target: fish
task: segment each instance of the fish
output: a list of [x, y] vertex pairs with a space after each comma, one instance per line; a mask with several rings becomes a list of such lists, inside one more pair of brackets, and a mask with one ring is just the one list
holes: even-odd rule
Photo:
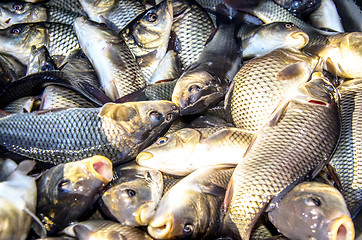
[[165, 0], [140, 15], [125, 27], [120, 34], [125, 40], [131, 51], [135, 56], [139, 65], [140, 65], [143, 77], [149, 85], [153, 76], [159, 64], [162, 60], [167, 52], [171, 28], [173, 21], [173, 9], [169, 0]]
[[65, 110], [51, 111], [43, 113], [14, 114], [6, 117], [0, 118], [0, 144], [8, 150], [17, 154], [31, 158], [40, 161], [57, 164], [74, 161], [95, 155], [102, 155], [108, 158], [116, 165], [120, 163], [128, 161], [135, 157], [142, 150], [156, 139], [159, 134], [163, 134], [177, 117], [179, 112], [178, 108], [170, 101], [148, 101], [144, 102], [130, 102], [121, 104], [109, 103], [100, 108], [74, 108]]
[[101, 239], [109, 240], [118, 239], [130, 239], [149, 240], [153, 239], [145, 232], [139, 229], [133, 227], [120, 224], [116, 222], [104, 220], [94, 220], [92, 221], [87, 221], [76, 223], [66, 228], [64, 231], [67, 235], [75, 237], [80, 240]]
[[104, 22], [109, 25], [116, 31], [118, 32], [125, 28], [127, 24], [128, 24], [138, 16], [146, 11], [145, 6], [138, 1], [128, 0], [79, 0], [80, 3], [90, 19], [97, 22]]
[[175, 35], [179, 42], [177, 51], [181, 62], [184, 68], [188, 67], [198, 59], [204, 47], [207, 40], [211, 33], [214, 28], [213, 22], [207, 13], [199, 4], [194, 1], [182, 0], [173, 0], [172, 2], [174, 17], [174, 22], [171, 30]]
[[0, 29], [0, 52], [4, 52], [12, 55], [19, 60], [22, 64], [27, 65], [32, 46], [34, 45], [38, 47], [43, 45], [46, 46], [51, 56], [59, 58], [58, 62], [66, 56], [73, 50], [80, 48], [75, 34], [73, 32], [72, 27], [73, 26], [59, 23], [46, 23], [29, 23], [15, 24], [5, 29]]
[[105, 187], [112, 179], [112, 162], [106, 157], [98, 155], [94, 156], [74, 162], [60, 164], [50, 168], [40, 175], [36, 183], [38, 191], [37, 196], [37, 201], [36, 214], [42, 222], [46, 230], [48, 235], [53, 235], [67, 226], [71, 222], [77, 220], [89, 210], [101, 195]]
[[[50, 1], [46, 1], [46, 6], [50, 6], [49, 7], [53, 6], [59, 8], [57, 9], [62, 9], [79, 14], [84, 16], [88, 16], [84, 8], [83, 10], [82, 4], [81, 6], [80, 0], [60, 0], [62, 1], [56, 0], [48, 0]], [[29, 2], [33, 1], [35, 0], [31, 0]]]
[[309, 36], [304, 32], [291, 23], [281, 22], [275, 22], [273, 23], [265, 24], [255, 27], [255, 30], [252, 36], [245, 38], [241, 37], [242, 47], [243, 51], [242, 53], [243, 59], [247, 59], [255, 57], [259, 57], [268, 53], [278, 48], [289, 48], [300, 49], [304, 47], [308, 44], [309, 40]]
[[261, 57], [252, 59], [243, 66], [235, 76], [233, 80], [234, 85], [231, 89], [230, 103], [232, 120], [236, 127], [251, 131], [257, 131], [265, 122], [277, 106], [281, 99], [285, 96], [291, 94], [301, 85], [308, 81], [318, 62], [317, 58], [303, 53], [298, 50], [288, 49], [277, 49]]
[[330, 162], [339, 176], [342, 186], [342, 192], [348, 208], [353, 218], [362, 208], [362, 182], [361, 167], [362, 161], [359, 154], [360, 144], [359, 136], [361, 132], [359, 125], [359, 117], [362, 100], [362, 79], [354, 79], [342, 83], [338, 88], [340, 95], [341, 127], [341, 136], [335, 152]]
[[213, 115], [209, 113], [206, 114], [201, 116], [200, 116], [190, 122], [190, 127], [193, 128], [209, 128], [207, 127], [216, 128], [234, 127], [234, 125], [233, 124], [228, 122], [224, 119], [216, 115]]
[[208, 166], [228, 164], [236, 166], [240, 159], [234, 156], [242, 156], [248, 147], [253, 137], [253, 133], [236, 128], [210, 128], [184, 128], [172, 133], [159, 138], [151, 145], [138, 154], [136, 158], [137, 163], [142, 166], [156, 169], [165, 173], [182, 176], [185, 176], [198, 169]]
[[270, 116], [268, 120], [256, 134], [249, 148], [237, 166], [230, 181], [224, 203], [224, 213], [223, 232], [230, 233], [237, 239], [249, 239], [251, 231], [257, 220], [264, 211], [271, 200], [279, 194], [286, 188], [292, 186], [306, 178], [312, 178], [328, 163], [339, 138], [340, 126], [337, 103], [338, 99], [337, 91], [331, 83], [319, 73], [315, 73], [310, 81], [304, 84], [290, 96], [284, 99]]
[[172, 100], [172, 96], [177, 80], [170, 80], [172, 81], [160, 82], [162, 83], [152, 84], [148, 85], [145, 89], [145, 96], [150, 100], [167, 100], [171, 101]]
[[51, 57], [50, 56], [48, 49], [43, 45], [37, 48], [34, 44], [31, 48], [31, 52], [29, 58], [26, 75], [39, 72], [44, 71], [58, 70], [58, 68]]
[[358, 1], [350, 0], [335, 0], [333, 1], [335, 5], [342, 22], [342, 24], [346, 32], [358, 32], [362, 31], [362, 22], [358, 19], [361, 19], [362, 16], [361, 5]]
[[331, 73], [340, 77], [351, 78], [358, 78], [362, 77], [362, 71], [360, 67], [359, 68], [359, 63], [362, 62], [362, 32], [353, 32], [351, 33], [342, 33], [336, 34], [327, 38], [328, 42], [325, 44], [316, 44], [309, 47], [307, 46], [304, 50], [307, 52], [317, 55], [322, 58], [324, 64], [323, 68]]
[[224, 98], [230, 84], [235, 75], [241, 67], [242, 58], [240, 41], [235, 37], [235, 24], [230, 24], [230, 20], [224, 16], [219, 17], [220, 24], [215, 34], [202, 51], [198, 59], [187, 68], [177, 81], [172, 96], [172, 101], [179, 106], [181, 115], [188, 115], [201, 113], [214, 106]]
[[16, 59], [10, 55], [0, 53], [0, 89], [2, 90], [9, 84], [17, 80], [26, 74], [26, 66], [21, 63]]
[[275, 0], [276, 3], [280, 5], [291, 13], [299, 18], [303, 19], [304, 17], [309, 15], [316, 11], [320, 6], [323, 0]]
[[155, 239], [210, 239], [218, 235], [220, 220], [220, 210], [227, 185], [234, 170], [232, 167], [219, 166], [217, 167], [207, 167], [199, 169], [190, 174], [181, 180], [169, 190], [165, 194], [161, 199], [154, 215], [147, 228], [148, 233]]
[[75, 18], [82, 15], [76, 13], [70, 12], [66, 10], [51, 6], [46, 7], [45, 5], [39, 4], [35, 4], [26, 2], [18, 1], [10, 1], [12, 2], [0, 3], [0, 28], [6, 28], [12, 25], [20, 23], [41, 22], [55, 22], [67, 24], [72, 24]]
[[[353, 223], [342, 194], [335, 188], [327, 184], [311, 181], [307, 181], [297, 185], [280, 200], [275, 203], [268, 212], [268, 219], [274, 224], [283, 235], [290, 239], [343, 239], [350, 240], [354, 239], [355, 232]], [[296, 229], [294, 226], [298, 226]]]
[[80, 46], [89, 59], [96, 70], [99, 79], [102, 87], [106, 95], [113, 101], [126, 95], [136, 91], [146, 86], [146, 83], [141, 74], [140, 66], [138, 66], [135, 58], [123, 39], [114, 31], [102, 25], [82, 17], [83, 18], [77, 18], [74, 22], [74, 29], [78, 38]]
[[29, 161], [24, 161], [17, 166], [16, 163], [9, 159], [4, 162], [4, 167], [8, 169], [10, 174], [4, 181], [0, 182], [0, 226], [0, 239], [16, 239], [25, 240], [28, 236], [32, 221], [32, 216], [34, 216], [36, 207], [37, 187], [35, 182], [35, 178], [26, 175], [33, 169], [35, 162]]
[[100, 200], [102, 212], [111, 218], [109, 219], [114, 219], [124, 225], [133, 226], [146, 226], [153, 215], [163, 192], [163, 176], [159, 171], [139, 166], [133, 162], [131, 164], [121, 165], [114, 169], [114, 178], [109, 186], [105, 190]]
[[160, 81], [171, 79], [178, 79], [182, 72], [182, 65], [180, 60], [177, 54], [174, 50], [169, 50], [165, 55], [159, 64], [149, 83], [150, 84], [154, 84]]
[[3, 110], [9, 113], [28, 113], [39, 109], [40, 103], [40, 98], [37, 96], [29, 96], [31, 97], [26, 97], [20, 98], [12, 102], [5, 107], [4, 108]]
[[338, 32], [344, 32], [344, 29], [339, 15], [336, 6], [333, 1], [334, 0], [321, 0], [321, 4], [320, 7], [313, 12], [308, 16], [308, 20], [311, 24], [313, 26], [317, 28], [327, 29], [330, 30]]

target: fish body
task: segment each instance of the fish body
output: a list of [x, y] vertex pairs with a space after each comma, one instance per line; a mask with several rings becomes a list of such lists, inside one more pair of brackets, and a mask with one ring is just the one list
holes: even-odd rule
[[[338, 238], [351, 240], [354, 239], [354, 226], [342, 194], [335, 188], [327, 184], [316, 182], [304, 182], [297, 185], [280, 200], [271, 211], [267, 212], [270, 220], [278, 229], [283, 235], [291, 239], [336, 239]], [[298, 226], [298, 228], [292, 227], [293, 226]]]
[[131, 51], [135, 56], [141, 68], [142, 74], [146, 82], [150, 84], [153, 76], [158, 66], [164, 57], [167, 51], [173, 18], [173, 9], [170, 1], [165, 0], [140, 15], [125, 27], [120, 33], [125, 40]]
[[210, 239], [218, 235], [220, 220], [220, 210], [226, 187], [233, 172], [234, 168], [220, 167], [208, 167], [197, 170], [181, 180], [169, 190], [165, 194], [161, 199], [154, 216], [151, 220], [147, 228], [148, 232], [153, 238], [160, 239]]
[[130, 239], [149, 240], [153, 239], [145, 232], [139, 229], [121, 224], [119, 223], [107, 220], [93, 220], [91, 221], [79, 222], [68, 227], [64, 230], [67, 235], [75, 237], [80, 240], [102, 239], [106, 240], [123, 239]]
[[29, 57], [29, 63], [28, 61], [27, 71], [26, 75], [43, 71], [47, 71], [56, 70], [58, 69], [52, 58], [50, 56], [49, 52], [45, 46], [44, 45], [37, 48], [36, 46], [32, 46], [31, 51], [31, 53]]
[[290, 49], [278, 49], [261, 57], [252, 59], [244, 65], [234, 77], [234, 86], [231, 98], [231, 113], [234, 125], [237, 127], [252, 131], [258, 130], [274, 110], [282, 98], [296, 90], [302, 84], [308, 80], [317, 62], [317, 59], [298, 51]]
[[163, 82], [155, 84], [151, 84], [146, 87], [145, 89], [145, 93], [146, 97], [150, 100], [167, 100], [171, 101], [174, 88], [176, 84], [177, 80], [173, 80], [171, 81]]
[[342, 186], [342, 193], [346, 201], [349, 210], [354, 217], [362, 206], [362, 179], [361, 175], [362, 165], [360, 149], [360, 137], [361, 132], [360, 123], [360, 109], [362, 106], [362, 83], [361, 79], [357, 79], [344, 82], [338, 87], [340, 92], [341, 100], [340, 99], [341, 117], [341, 137], [335, 152], [331, 160], [331, 164], [336, 170], [339, 176]]
[[313, 177], [313, 171], [326, 164], [331, 156], [339, 138], [340, 125], [337, 105], [336, 92], [332, 84], [316, 74], [312, 79], [301, 87], [274, 112], [270, 119], [258, 132], [249, 149], [235, 169], [228, 190], [224, 206], [226, 210], [224, 221], [225, 233], [233, 232], [236, 238], [249, 239], [251, 231], [257, 220], [271, 200], [289, 186], [302, 179], [308, 174]]
[[81, 47], [92, 63], [97, 72], [102, 87], [107, 96], [114, 101], [115, 100], [140, 89], [146, 86], [139, 67], [133, 55], [123, 39], [118, 34], [112, 30], [95, 22], [86, 19], [83, 17], [75, 19], [74, 28], [76, 33]]
[[0, 119], [1, 138], [0, 144], [9, 150], [18, 154], [39, 160], [56, 164], [78, 160], [95, 155], [103, 155], [109, 158], [115, 164], [127, 161], [136, 156], [138, 152], [153, 141], [157, 136], [168, 128], [178, 115], [178, 109], [172, 102], [166, 101], [150, 101], [146, 102], [139, 102], [119, 104], [108, 103], [101, 108], [77, 108], [40, 114], [35, 113], [11, 115]]
[[43, 45], [46, 46], [51, 56], [59, 56], [64, 58], [66, 56], [73, 50], [80, 48], [75, 34], [73, 32], [72, 27], [73, 26], [59, 23], [25, 23], [21, 24], [16, 24], [4, 29], [0, 29], [0, 41], [1, 43], [0, 52], [4, 52], [12, 55], [18, 59], [23, 64], [27, 65], [32, 46], [39, 47]]
[[358, 32], [362, 31], [362, 23], [360, 20], [362, 16], [361, 5], [362, 4], [357, 1], [353, 0], [334, 0], [334, 4], [336, 5], [336, 8], [341, 19], [344, 29], [348, 32], [352, 32], [356, 31]]
[[[46, 6], [53, 6], [59, 8], [57, 9], [62, 9], [79, 14], [85, 16], [87, 16], [87, 14], [85, 10], [82, 6], [79, 0], [60, 0], [62, 1], [56, 0], [50, 0], [46, 2]], [[31, 2], [30, 0], [29, 2]]]
[[112, 180], [112, 164], [110, 160], [105, 157], [96, 155], [89, 158], [74, 162], [61, 164], [53, 167], [44, 172], [37, 181], [38, 192], [37, 201], [37, 215], [42, 222], [49, 235], [53, 235], [68, 225], [72, 221], [76, 221], [91, 208], [100, 196], [104, 188]]
[[156, 83], [159, 81], [172, 79], [176, 79], [181, 75], [182, 71], [182, 65], [180, 61], [177, 53], [173, 50], [169, 50], [165, 55], [159, 64], [159, 65], [152, 78], [149, 83], [152, 84]]
[[105, 191], [101, 198], [102, 204], [102, 211], [106, 213], [111, 219], [115, 219], [123, 225], [134, 226], [146, 226], [154, 213], [163, 191], [163, 178], [161, 172], [151, 169], [142, 167], [134, 163], [124, 166], [122, 165], [114, 169], [114, 178], [111, 184]]
[[229, 20], [220, 20], [221, 23], [212, 39], [207, 44], [202, 51], [198, 59], [191, 65], [184, 72], [177, 81], [172, 97], [172, 101], [179, 106], [181, 115], [187, 115], [200, 113], [217, 104], [224, 98], [230, 83], [241, 66], [242, 56], [240, 49], [242, 44], [236, 38], [235, 33], [235, 25], [230, 24]]
[[29, 96], [31, 97], [26, 97], [20, 98], [12, 102], [6, 106], [3, 110], [9, 113], [28, 113], [38, 109], [39, 105], [39, 97]]
[[322, 0], [275, 0], [276, 3], [280, 5], [294, 15], [301, 19], [306, 16], [314, 12], [320, 7]]
[[334, 3], [333, 0], [321, 0], [321, 4], [319, 8], [311, 14], [308, 18], [309, 21], [314, 27], [328, 29], [339, 32], [344, 32], [344, 28], [343, 28], [341, 20], [338, 14], [338, 12]]
[[[18, 239], [23, 240], [27, 238], [31, 226], [32, 218], [28, 213], [29, 212], [34, 214], [36, 206], [37, 186], [36, 188], [35, 178], [25, 175], [34, 168], [34, 163], [30, 162], [24, 162], [19, 165], [18, 169], [13, 170], [9, 176], [4, 181], [0, 182], [0, 234], [0, 239]], [[10, 167], [9, 162], [10, 160], [5, 160], [5, 167]]]
[[26, 71], [26, 66], [21, 63], [16, 59], [13, 57], [9, 55], [4, 54], [0, 54], [0, 89], [4, 89], [8, 84], [15, 81], [19, 78], [25, 75]]
[[172, 133], [159, 138], [155, 143], [137, 155], [136, 161], [143, 166], [157, 169], [165, 173], [184, 176], [200, 168], [213, 165], [232, 164], [237, 165], [240, 159], [235, 156], [243, 156], [251, 141], [253, 134], [236, 128], [212, 128], [200, 128], [196, 129], [188, 128], [184, 128]]

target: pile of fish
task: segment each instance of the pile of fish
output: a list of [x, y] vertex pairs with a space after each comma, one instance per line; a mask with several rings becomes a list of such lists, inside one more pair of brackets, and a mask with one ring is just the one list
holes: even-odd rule
[[9, 1], [0, 4], [0, 239], [279, 239], [344, 240], [361, 239], [362, 176], [362, 27], [360, 6], [351, 0], [143, 0], [35, 0], [27, 2]]

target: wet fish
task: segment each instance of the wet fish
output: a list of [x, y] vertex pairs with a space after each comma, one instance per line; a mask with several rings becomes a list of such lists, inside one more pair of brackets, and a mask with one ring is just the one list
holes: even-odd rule
[[235, 128], [212, 128], [200, 128], [196, 129], [188, 128], [184, 128], [172, 133], [159, 138], [156, 142], [138, 154], [136, 159], [137, 163], [143, 166], [156, 169], [169, 174], [184, 176], [200, 168], [208, 166], [226, 164], [237, 165], [240, 159], [235, 156], [242, 156], [250, 144], [253, 134], [247, 131]]
[[270, 220], [278, 229], [283, 235], [291, 239], [341, 239], [350, 240], [354, 239], [354, 226], [345, 202], [342, 195], [338, 190], [331, 186], [323, 183], [315, 182], [304, 182], [297, 185], [280, 200], [276, 203], [275, 207], [268, 212], [268, 216]]
[[360, 20], [362, 16], [361, 5], [362, 4], [357, 1], [353, 0], [334, 0], [334, 4], [336, 5], [336, 8], [341, 19], [344, 28], [347, 32], [362, 31], [362, 23]]
[[145, 232], [139, 229], [132, 227], [123, 225], [116, 222], [109, 221], [103, 220], [95, 220], [91, 221], [80, 222], [75, 224], [68, 227], [63, 231], [70, 236], [78, 237], [76, 238], [80, 240], [101, 239], [107, 240], [122, 239], [130, 239], [149, 240], [153, 239]]
[[177, 80], [171, 80], [173, 81], [168, 81], [155, 84], [151, 84], [146, 87], [145, 89], [145, 93], [146, 97], [150, 100], [172, 100], [172, 96], [174, 88], [176, 84]]
[[362, 106], [362, 79], [355, 79], [343, 83], [338, 87], [341, 97], [340, 101], [341, 115], [341, 137], [335, 152], [331, 160], [331, 165], [334, 166], [339, 175], [342, 186], [342, 193], [346, 201], [348, 208], [351, 213], [352, 217], [355, 216], [362, 207], [362, 179], [361, 171], [362, 161], [359, 152], [361, 143], [359, 135], [362, 133], [360, 126], [360, 109]]
[[79, 0], [50, 0], [46, 2], [47, 7], [48, 6], [52, 6], [72, 12], [85, 16], [87, 16], [87, 14], [83, 8]]
[[314, 12], [320, 7], [321, 3], [322, 0], [275, 0], [276, 3], [280, 5], [286, 9], [291, 13], [296, 16], [300, 18], [302, 18]]
[[258, 218], [264, 211], [269, 202], [286, 188], [308, 176], [313, 177], [319, 169], [327, 163], [338, 141], [340, 127], [335, 87], [318, 74], [315, 74], [310, 81], [301, 86], [297, 91], [283, 101], [271, 116], [269, 121], [259, 130], [248, 151], [236, 167], [229, 185], [224, 207], [227, 211], [224, 220], [224, 229], [226, 233], [232, 232], [236, 238], [249, 239], [251, 231]]
[[67, 24], [72, 24], [75, 18], [82, 15], [52, 6], [47, 7], [41, 4], [35, 4], [19, 1], [11, 1], [13, 2], [0, 3], [0, 28], [6, 28], [12, 25], [20, 23], [41, 22], [55, 22]]
[[[291, 23], [281, 22], [275, 22], [273, 23], [265, 24], [255, 27], [255, 30], [252, 36], [244, 38], [241, 35], [242, 41], [242, 45], [243, 53], [242, 51], [243, 58], [248, 58], [259, 57], [268, 53], [278, 48], [289, 48], [300, 49], [304, 47], [308, 44], [309, 40], [308, 35], [298, 28]], [[243, 32], [240, 29], [239, 32]]]
[[50, 56], [48, 49], [43, 45], [37, 48], [34, 44], [31, 48], [31, 51], [28, 62], [27, 71], [26, 75], [28, 75], [34, 73], [45, 71], [58, 70], [58, 68], [51, 57]]
[[40, 98], [39, 97], [29, 96], [31, 97], [26, 97], [20, 98], [7, 105], [3, 110], [9, 113], [28, 113], [39, 109], [40, 102]]
[[5, 161], [5, 168], [12, 168], [11, 174], [10, 174], [5, 181], [0, 182], [0, 239], [18, 239], [23, 240], [27, 238], [31, 226], [32, 218], [35, 214], [36, 202], [36, 188], [35, 178], [25, 175], [33, 169], [35, 163], [30, 161], [21, 162], [15, 170], [12, 165], [17, 165], [9, 159]]
[[233, 123], [237, 127], [253, 131], [259, 129], [276, 107], [282, 98], [296, 90], [300, 85], [305, 83], [309, 78], [317, 63], [316, 58], [296, 50], [288, 49], [278, 49], [261, 57], [252, 59], [243, 66], [234, 78], [234, 85], [231, 97], [231, 112]]
[[21, 63], [16, 59], [12, 56], [0, 53], [0, 88], [1, 90], [5, 88], [8, 84], [17, 80], [21, 77], [25, 75], [26, 71], [26, 66]]
[[26, 23], [22, 24], [16, 24], [5, 29], [0, 29], [0, 52], [4, 52], [12, 55], [18, 59], [23, 64], [27, 65], [32, 46], [34, 45], [38, 47], [43, 45], [46, 46], [49, 52], [52, 57], [57, 56], [62, 59], [73, 50], [80, 48], [75, 34], [73, 32], [72, 27], [73, 26], [59, 23]]
[[154, 216], [151, 220], [147, 228], [148, 232], [153, 238], [160, 239], [210, 239], [218, 235], [220, 220], [220, 211], [226, 188], [234, 168], [218, 167], [208, 167], [197, 170], [181, 180], [168, 191], [165, 194], [161, 199]]
[[182, 72], [182, 65], [179, 58], [177, 54], [174, 50], [169, 50], [165, 55], [159, 64], [152, 78], [149, 83], [152, 84], [156, 83], [159, 81], [171, 79], [178, 79]]
[[111, 24], [114, 29], [118, 32], [120, 31], [128, 24], [134, 19], [145, 11], [145, 6], [138, 1], [130, 0], [78, 0], [84, 9], [91, 20], [98, 22], [106, 22], [106, 24]]
[[133, 102], [121, 104], [108, 103], [101, 108], [77, 108], [40, 114], [36, 113], [22, 114], [14, 114], [0, 119], [0, 144], [10, 151], [28, 157], [41, 161], [56, 164], [78, 160], [95, 155], [103, 155], [109, 158], [115, 164], [128, 161], [137, 155], [142, 150], [157, 138], [158, 135], [165, 132], [178, 115], [179, 110], [172, 102], [166, 101], [148, 101], [146, 102]]
[[111, 183], [106, 189], [101, 199], [102, 203], [102, 211], [112, 219], [114, 219], [124, 225], [133, 226], [146, 226], [154, 213], [163, 191], [163, 178], [161, 172], [140, 166], [134, 163], [124, 166], [122, 165], [114, 169], [114, 178]]
[[146, 83], [141, 74], [140, 69], [133, 55], [121, 37], [117, 33], [110, 29], [95, 22], [83, 18], [77, 18], [74, 22], [74, 29], [77, 35], [81, 47], [92, 63], [97, 72], [102, 87], [107, 96], [113, 101], [123, 96], [134, 92], [144, 87]]
[[224, 98], [230, 83], [241, 66], [242, 58], [240, 41], [236, 39], [235, 30], [235, 25], [230, 23], [230, 20], [220, 16], [220, 24], [215, 34], [202, 51], [198, 59], [187, 68], [177, 81], [172, 97], [172, 101], [179, 106], [181, 115], [187, 115], [201, 113], [220, 102]]
[[203, 8], [198, 4], [194, 1], [178, 0], [173, 0], [172, 4], [173, 8], [174, 17], [175, 21], [172, 25], [172, 32], [174, 32], [179, 42], [178, 51], [179, 57], [184, 68], [186, 68], [196, 61], [199, 57], [209, 36], [214, 28], [214, 26], [211, 19]]
[[143, 13], [135, 19], [122, 30], [120, 34], [122, 35], [131, 51], [135, 56], [141, 68], [142, 74], [146, 82], [149, 84], [159, 64], [164, 57], [167, 51], [171, 27], [173, 20], [173, 9], [169, 0], [164, 0], [159, 4]]
[[308, 19], [309, 21], [314, 27], [319, 28], [327, 29], [339, 32], [344, 32], [344, 27], [343, 29], [342, 23], [333, 0], [321, 0], [321, 4], [319, 8], [315, 11], [309, 15]]
[[90, 209], [100, 196], [104, 188], [112, 179], [112, 162], [105, 157], [96, 155], [89, 158], [74, 162], [57, 165], [44, 172], [37, 181], [38, 194], [37, 199], [37, 215], [44, 225], [47, 231], [48, 235], [53, 235], [68, 225], [72, 221], [76, 221]]

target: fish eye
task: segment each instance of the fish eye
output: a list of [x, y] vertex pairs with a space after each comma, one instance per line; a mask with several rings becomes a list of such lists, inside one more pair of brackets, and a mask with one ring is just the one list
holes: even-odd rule
[[158, 19], [158, 15], [157, 14], [153, 12], [149, 12], [146, 17], [146, 20], [149, 22], [154, 22]]
[[19, 2], [17, 2], [13, 4], [13, 9], [16, 10], [22, 10], [24, 8], [24, 4]]
[[200, 92], [201, 88], [200, 86], [196, 85], [191, 85], [188, 90], [190, 93], [196, 93]]
[[66, 179], [67, 180], [62, 180], [58, 185], [58, 192], [62, 192], [66, 191], [66, 188], [65, 188], [70, 182], [70, 180]]
[[185, 224], [184, 229], [183, 227], [183, 231], [184, 235], [189, 236], [191, 236], [193, 233], [193, 225], [191, 224]]
[[286, 23], [285, 25], [286, 29], [287, 27], [288, 29], [293, 27], [295, 25], [291, 23]]
[[168, 138], [166, 137], [160, 137], [159, 139], [158, 137], [157, 144], [163, 144], [167, 142]]
[[320, 206], [321, 204], [320, 200], [318, 198], [314, 197], [309, 197], [305, 199], [305, 203], [309, 206], [313, 207], [314, 206]]
[[160, 121], [162, 118], [162, 114], [160, 114], [160, 113], [156, 111], [153, 111], [149, 113], [149, 116], [152, 121]]
[[128, 189], [126, 190], [129, 197], [133, 197], [137, 194], [136, 193], [135, 191], [131, 189]]
[[10, 32], [13, 34], [17, 34], [21, 33], [22, 29], [20, 26], [15, 26], [17, 27], [12, 28]]

